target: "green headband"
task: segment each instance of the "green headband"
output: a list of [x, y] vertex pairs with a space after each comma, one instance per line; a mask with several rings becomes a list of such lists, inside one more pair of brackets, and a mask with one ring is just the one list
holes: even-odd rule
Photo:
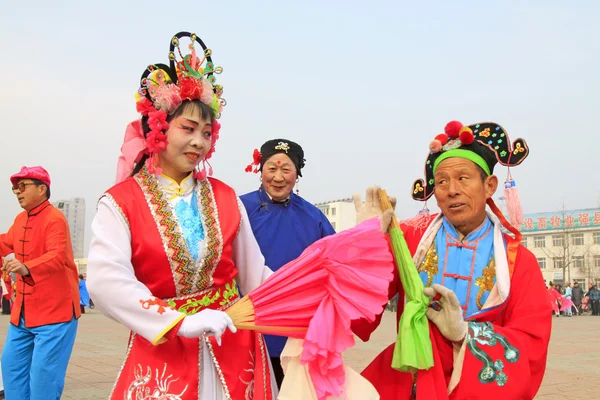
[[444, 160], [450, 158], [461, 158], [466, 159], [471, 161], [480, 167], [485, 171], [488, 176], [492, 174], [491, 173], [488, 165], [482, 157], [474, 152], [467, 150], [458, 148], [456, 149], [452, 149], [442, 153], [434, 162], [433, 169], [434, 174], [439, 164]]

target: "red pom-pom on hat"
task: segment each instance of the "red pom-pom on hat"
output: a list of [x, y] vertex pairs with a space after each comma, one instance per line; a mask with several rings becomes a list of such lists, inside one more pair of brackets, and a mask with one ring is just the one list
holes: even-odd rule
[[441, 144], [443, 146], [447, 144], [448, 140], [448, 136], [445, 134], [440, 134], [435, 137], [435, 140], [438, 140]]
[[460, 130], [463, 126], [462, 122], [456, 121], [451, 121], [446, 125], [444, 130], [447, 136], [451, 139], [455, 139], [459, 137], [459, 134]]
[[471, 129], [467, 127], [463, 127], [460, 131], [459, 136], [459, 140], [460, 140], [462, 144], [467, 145], [472, 144], [474, 141], [474, 135]]

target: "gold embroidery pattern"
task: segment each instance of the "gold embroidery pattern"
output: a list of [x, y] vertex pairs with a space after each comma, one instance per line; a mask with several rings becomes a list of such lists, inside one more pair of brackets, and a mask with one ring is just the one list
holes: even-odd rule
[[192, 315], [210, 306], [220, 299], [222, 299], [217, 310], [221, 311], [230, 307], [240, 299], [236, 281], [235, 279], [221, 287], [212, 287], [206, 290], [192, 294], [178, 297], [163, 299], [169, 306], [177, 311], [184, 313], [188, 315]]
[[476, 303], [480, 311], [483, 307], [483, 304], [481, 303], [481, 299], [483, 295], [487, 290], [487, 292], [491, 291], [494, 285], [494, 279], [496, 275], [495, 266], [495, 261], [493, 253], [487, 265], [482, 271], [482, 275], [475, 280], [475, 283], [479, 288], [478, 292], [476, 296]]
[[177, 294], [187, 294], [192, 292], [190, 282], [194, 272], [194, 262], [187, 248], [187, 245], [176, 221], [173, 215], [173, 212], [167, 199], [160, 189], [157, 181], [154, 175], [149, 173], [145, 166], [140, 173], [134, 176], [140, 186], [146, 198], [149, 207], [154, 218], [163, 243], [163, 246], [170, 263]]
[[417, 269], [419, 273], [424, 272], [427, 274], [428, 278], [427, 284], [425, 286], [429, 288], [432, 284], [434, 278], [438, 273], [439, 270], [438, 265], [438, 256], [435, 244], [433, 244], [427, 252], [425, 257], [423, 261]]
[[200, 181], [200, 194], [199, 199], [203, 212], [204, 224], [206, 235], [206, 244], [202, 268], [198, 271], [200, 276], [194, 281], [194, 291], [199, 291], [211, 287], [213, 283], [213, 274], [221, 257], [223, 241], [220, 226], [218, 220], [218, 212], [212, 187], [207, 179]]
[[147, 366], [146, 373], [144, 374], [142, 365], [138, 365], [134, 370], [135, 380], [130, 384], [125, 394], [125, 398], [128, 400], [153, 400], [158, 399], [181, 400], [183, 395], [188, 390], [188, 385], [186, 385], [182, 392], [178, 394], [169, 393], [170, 386], [180, 378], [173, 378], [173, 375], [166, 375], [167, 364], [165, 362], [164, 368], [160, 377], [158, 369], [156, 370], [155, 383], [154, 387], [147, 386], [152, 377], [151, 367]]

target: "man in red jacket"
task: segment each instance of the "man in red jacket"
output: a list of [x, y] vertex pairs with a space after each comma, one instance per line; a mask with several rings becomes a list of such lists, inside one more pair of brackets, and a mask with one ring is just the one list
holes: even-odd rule
[[[535, 256], [520, 244], [521, 234], [507, 222], [491, 199], [498, 186], [498, 178], [492, 174], [497, 162], [509, 167], [519, 165], [529, 153], [525, 140], [517, 139], [512, 145], [503, 127], [493, 123], [482, 123], [465, 126], [454, 120], [446, 126], [445, 134], [438, 135], [430, 145], [425, 167], [426, 180], [419, 179], [413, 184], [412, 193], [415, 200], [424, 201], [434, 195], [441, 211], [439, 215], [413, 220], [403, 225], [402, 229], [427, 295], [433, 299], [427, 311], [434, 364], [430, 369], [409, 373], [393, 369], [394, 344], [388, 347], [363, 371], [363, 375], [372, 382], [383, 400], [426, 399], [532, 399], [539, 388], [544, 374], [551, 327], [551, 312], [542, 275]], [[353, 324], [353, 331], [366, 341], [378, 322], [359, 321]], [[390, 298], [399, 293], [398, 318], [402, 315], [404, 291], [397, 274], [389, 290]], [[495, 221], [494, 216], [486, 211], [487, 203], [501, 223]], [[503, 233], [501, 225], [513, 233], [515, 237]]]
[[80, 315], [77, 270], [74, 260], [68, 224], [63, 214], [49, 203], [50, 193], [50, 176], [43, 167], [23, 167], [19, 173], [11, 176], [12, 190], [24, 211], [19, 214], [6, 234], [0, 234], [0, 258], [14, 252], [14, 258], [3, 260], [2, 271], [7, 274], [16, 273], [16, 298], [11, 311], [11, 322], [2, 354], [2, 373], [7, 399], [42, 400], [60, 399], [63, 388], [66, 370], [76, 335], [77, 326]]

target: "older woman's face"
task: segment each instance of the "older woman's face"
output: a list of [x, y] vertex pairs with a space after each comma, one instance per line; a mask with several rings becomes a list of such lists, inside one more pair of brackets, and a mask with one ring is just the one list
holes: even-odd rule
[[285, 201], [290, 195], [297, 179], [297, 171], [295, 166], [291, 159], [284, 153], [278, 153], [269, 158], [263, 166], [261, 174], [263, 186], [271, 198], [275, 201]]

